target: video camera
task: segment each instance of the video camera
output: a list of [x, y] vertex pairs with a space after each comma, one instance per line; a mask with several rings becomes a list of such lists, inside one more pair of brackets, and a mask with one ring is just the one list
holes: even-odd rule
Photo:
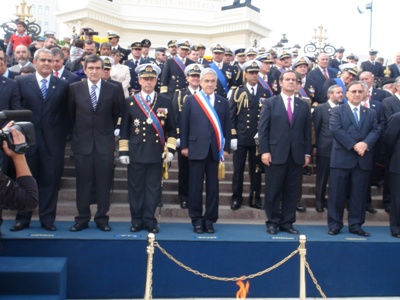
[[[33, 124], [30, 122], [16, 122], [10, 127], [3, 130], [0, 127], [0, 141], [5, 140], [7, 143], [9, 148], [16, 153], [20, 154], [24, 154], [29, 146], [34, 145], [36, 141], [35, 136], [35, 132]], [[11, 120], [18, 119], [28, 119], [32, 116], [32, 112], [29, 110], [19, 110], [11, 111], [5, 110], [0, 112], [0, 120], [7, 119]], [[25, 138], [26, 142], [25, 143], [14, 145], [12, 135], [9, 128], [14, 128], [23, 134]]]

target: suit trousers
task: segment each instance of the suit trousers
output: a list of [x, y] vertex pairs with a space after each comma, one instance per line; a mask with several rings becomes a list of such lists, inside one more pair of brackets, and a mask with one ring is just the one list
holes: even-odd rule
[[232, 182], [232, 189], [233, 193], [232, 197], [232, 201], [237, 201], [241, 205], [243, 201], [242, 192], [243, 194], [243, 187], [244, 175], [246, 160], [247, 155], [248, 157], [249, 170], [250, 178], [250, 189], [249, 198], [253, 198], [253, 194], [255, 193], [255, 198], [260, 201], [261, 185], [261, 172], [256, 172], [256, 146], [238, 146], [236, 151], [233, 154], [233, 160], [234, 170]]
[[[189, 215], [192, 220], [193, 226], [207, 226], [208, 224], [212, 224], [216, 222], [218, 218], [219, 194], [218, 168], [219, 162], [214, 160], [212, 153], [211, 146], [209, 152], [206, 158], [202, 160], [189, 160], [189, 175], [190, 179], [189, 186], [189, 199], [188, 203]], [[206, 197], [205, 212], [203, 216], [203, 186], [204, 176], [205, 174], [206, 186]]]
[[128, 193], [130, 208], [132, 225], [142, 226], [150, 228], [155, 228], [157, 225], [157, 221], [154, 216], [156, 211], [157, 203], [161, 202], [162, 190], [161, 184], [162, 170], [162, 163], [143, 163], [131, 162], [128, 166]]
[[178, 167], [179, 171], [178, 178], [178, 189], [179, 199], [181, 203], [185, 201], [187, 202], [188, 200], [189, 175], [189, 163], [188, 158], [182, 155], [180, 149], [178, 149]]
[[[39, 217], [41, 224], [54, 223], [56, 217], [56, 213], [58, 197], [58, 193], [61, 170], [59, 170], [63, 165], [62, 161], [64, 160], [64, 151], [61, 151], [53, 156], [50, 152], [47, 144], [42, 135], [36, 142], [37, 144], [37, 150], [31, 155], [26, 155], [27, 162], [33, 176], [37, 182], [39, 194], [39, 206], [38, 204]], [[16, 221], [25, 224], [29, 224], [32, 216], [32, 211], [18, 211], [16, 217]]]
[[287, 229], [292, 227], [292, 225], [296, 220], [296, 208], [298, 197], [302, 173], [302, 166], [297, 164], [293, 161], [291, 150], [287, 160], [284, 164], [277, 165], [271, 164], [269, 167], [265, 165], [265, 208], [267, 219], [266, 226], [282, 227]]
[[390, 186], [392, 194], [391, 198], [390, 207], [390, 229], [392, 234], [399, 234], [400, 232], [400, 174], [390, 173], [389, 174]]
[[330, 229], [334, 229], [341, 230], [343, 227], [343, 218], [346, 201], [348, 206], [348, 219], [349, 231], [358, 231], [365, 222], [366, 208], [366, 201], [368, 193], [370, 171], [362, 170], [358, 165], [352, 169], [348, 169], [330, 168], [330, 175], [329, 191], [328, 204], [328, 225]]
[[316, 187], [315, 194], [316, 204], [316, 208], [324, 208], [325, 206], [326, 192], [330, 169], [330, 159], [329, 157], [325, 157], [317, 156], [316, 163]]
[[76, 223], [83, 224], [87, 224], [91, 218], [90, 204], [97, 203], [97, 210], [94, 219], [97, 225], [103, 225], [108, 223], [109, 218], [107, 215], [110, 205], [110, 194], [112, 183], [114, 168], [114, 154], [100, 154], [95, 150], [89, 154], [84, 154], [74, 153], [74, 157], [76, 170], [76, 177], [77, 187], [76, 200], [78, 215], [75, 219]]

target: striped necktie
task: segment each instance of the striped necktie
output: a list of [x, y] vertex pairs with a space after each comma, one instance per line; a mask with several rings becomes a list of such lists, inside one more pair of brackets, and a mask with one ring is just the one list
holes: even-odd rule
[[93, 108], [95, 110], [97, 106], [97, 101], [98, 103], [97, 98], [96, 91], [97, 87], [96, 85], [92, 85], [91, 90], [91, 91], [90, 95]]
[[41, 83], [41, 92], [43, 96], [43, 99], [46, 99], [47, 91], [47, 79], [44, 79], [44, 77], [41, 81], [42, 85]]

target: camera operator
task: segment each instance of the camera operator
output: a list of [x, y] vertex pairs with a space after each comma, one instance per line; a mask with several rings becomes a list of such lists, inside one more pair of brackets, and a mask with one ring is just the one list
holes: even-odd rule
[[[5, 154], [11, 158], [14, 164], [16, 173], [16, 181], [12, 180], [0, 171], [0, 208], [5, 209], [25, 211], [31, 211], [38, 205], [38, 191], [36, 182], [31, 173], [27, 164], [26, 159], [24, 154], [19, 154], [9, 149], [8, 145], [6, 141], [2, 141], [2, 148]], [[9, 128], [12, 135], [14, 145], [19, 145], [25, 143], [25, 139], [24, 135], [14, 128]], [[3, 221], [0, 214], [0, 227]], [[9, 123], [6, 127], [9, 127], [13, 123]]]

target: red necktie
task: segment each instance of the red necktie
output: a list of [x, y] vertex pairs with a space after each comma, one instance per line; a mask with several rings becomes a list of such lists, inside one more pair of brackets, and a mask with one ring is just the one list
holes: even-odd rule
[[59, 78], [59, 75], [58, 71], [55, 71], [55, 77]]
[[323, 69], [323, 74], [326, 80], [327, 79], [329, 78], [326, 72], [326, 69]]

